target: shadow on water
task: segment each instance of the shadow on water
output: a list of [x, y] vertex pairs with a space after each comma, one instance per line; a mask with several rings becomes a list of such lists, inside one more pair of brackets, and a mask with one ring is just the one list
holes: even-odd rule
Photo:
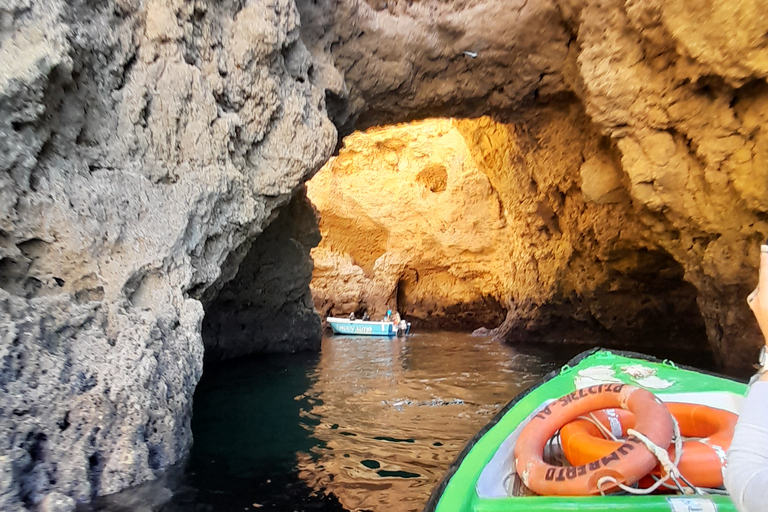
[[[236, 360], [208, 366], [195, 394], [193, 427], [194, 445], [187, 461], [167, 474], [165, 478], [100, 500], [82, 511], [130, 512], [339, 511], [411, 512], [421, 510], [430, 493], [468, 440], [516, 395], [587, 347], [550, 344], [511, 346], [461, 333], [434, 332], [413, 334], [406, 339], [332, 336], [324, 339], [321, 354], [276, 355]], [[706, 354], [687, 354], [659, 353], [653, 355], [704, 368], [712, 368]]]
[[173, 468], [160, 480], [105, 498], [82, 510], [112, 512], [218, 512], [252, 510], [271, 511], [343, 511], [335, 498], [316, 492], [297, 476], [297, 454], [308, 454], [320, 442], [312, 437], [312, 420], [300, 420], [301, 412], [311, 407], [308, 398], [302, 397], [309, 387], [320, 354], [295, 354], [246, 358], [207, 366], [195, 393], [192, 426], [194, 442], [190, 455], [181, 467]]
[[303, 395], [311, 385], [312, 370], [317, 363], [319, 354], [299, 354], [290, 356], [277, 355], [239, 360], [208, 367], [195, 395], [195, 412], [192, 424], [195, 441], [187, 467], [186, 489], [176, 493], [166, 510], [176, 512], [199, 510], [199, 504], [206, 504], [211, 511], [239, 510], [342, 510], [335, 500], [314, 492], [297, 476], [297, 454], [309, 454], [318, 443], [312, 436], [312, 421], [300, 421], [302, 411], [312, 406]]

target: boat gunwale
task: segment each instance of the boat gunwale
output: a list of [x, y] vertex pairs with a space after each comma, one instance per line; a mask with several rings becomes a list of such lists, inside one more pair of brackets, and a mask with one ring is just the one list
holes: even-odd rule
[[326, 317], [326, 321], [329, 323], [333, 321], [333, 322], [347, 324], [373, 324], [380, 325], [391, 324], [394, 322], [381, 320], [380, 321], [370, 320], [365, 320], [359, 319], [351, 320], [348, 318], [330, 317]]

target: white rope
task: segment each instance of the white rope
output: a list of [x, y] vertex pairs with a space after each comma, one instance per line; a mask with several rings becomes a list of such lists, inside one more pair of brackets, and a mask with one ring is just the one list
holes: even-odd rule
[[[675, 458], [674, 462], [670, 460], [667, 450], [660, 447], [641, 433], [633, 429], [627, 429], [628, 435], [633, 435], [645, 445], [648, 449], [659, 461], [664, 471], [665, 475], [659, 479], [650, 487], [646, 489], [639, 489], [622, 484], [615, 477], [609, 476], [601, 477], [597, 482], [597, 487], [600, 491], [602, 495], [606, 495], [603, 489], [603, 484], [610, 483], [628, 493], [638, 495], [644, 495], [652, 493], [663, 485], [667, 486], [666, 481], [670, 479], [683, 494], [691, 494], [695, 493], [704, 494], [702, 490], [694, 486], [683, 477], [680, 473], [678, 467], [682, 453], [682, 438], [679, 428], [679, 424], [673, 416], [673, 439], [675, 443]], [[686, 485], [685, 489], [681, 484], [681, 480]]]
[[[681, 435], [678, 422], [673, 416], [673, 441], [675, 445], [675, 460], [671, 461], [667, 450], [662, 449], [641, 433], [631, 429], [626, 430], [628, 435], [633, 435], [643, 443], [659, 461], [666, 474], [662, 477], [651, 475], [656, 484], [647, 489], [639, 489], [622, 484], [613, 477], [605, 476], [598, 480], [597, 486], [603, 496], [605, 494], [601, 487], [606, 483], [611, 483], [628, 493], [640, 495], [650, 494], [660, 487], [686, 494], [729, 494], [724, 489], [701, 488], [694, 485], [680, 473], [678, 467], [683, 451], [683, 442], [691, 438], [686, 438]], [[592, 412], [587, 416], [579, 416], [579, 418], [590, 422], [600, 431], [604, 438], [616, 441], [620, 441]], [[671, 479], [672, 484], [666, 482]], [[550, 442], [555, 441], [554, 437]]]
[[578, 419], [582, 419], [591, 423], [600, 431], [604, 438], [619, 442], [620, 440], [606, 427], [596, 418], [594, 414], [590, 412], [589, 417], [585, 416], [579, 416]]

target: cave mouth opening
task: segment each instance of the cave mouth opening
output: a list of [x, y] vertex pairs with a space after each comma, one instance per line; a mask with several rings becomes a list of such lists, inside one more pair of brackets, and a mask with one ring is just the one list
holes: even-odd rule
[[414, 329], [476, 331], [513, 343], [611, 347], [666, 356], [686, 351], [703, 354], [709, 368], [713, 366], [703, 317], [698, 305], [696, 287], [689, 283], [674, 251], [650, 232], [652, 213], [634, 201], [617, 146], [594, 126], [577, 98], [566, 96], [500, 115], [471, 118], [429, 118], [406, 123], [375, 126], [345, 136], [338, 152], [275, 215], [261, 233], [234, 253], [239, 263], [232, 272], [221, 271], [225, 284], [214, 286], [204, 306], [203, 336], [206, 362], [255, 353], [319, 350], [326, 316], [368, 315], [376, 320], [391, 308], [412, 322]]
[[318, 212], [321, 240], [311, 253], [314, 265], [311, 287], [315, 307], [321, 317], [369, 314], [373, 318], [381, 317], [389, 309], [398, 310], [416, 329], [478, 330], [514, 343], [563, 343], [644, 351], [666, 357], [694, 349], [708, 368], [713, 365], [695, 287], [685, 281], [683, 268], [665, 248], [648, 243], [644, 225], [633, 203], [615, 145], [595, 129], [576, 100], [568, 99], [506, 116], [469, 119], [437, 118], [371, 128], [345, 136], [341, 149], [307, 184], [307, 195]]

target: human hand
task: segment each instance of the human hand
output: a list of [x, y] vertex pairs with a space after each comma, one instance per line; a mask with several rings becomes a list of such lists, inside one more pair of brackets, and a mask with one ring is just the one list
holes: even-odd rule
[[747, 301], [755, 316], [765, 339], [765, 342], [768, 346], [768, 240], [765, 245], [761, 245], [759, 273], [759, 279], [757, 288], [748, 296]]

